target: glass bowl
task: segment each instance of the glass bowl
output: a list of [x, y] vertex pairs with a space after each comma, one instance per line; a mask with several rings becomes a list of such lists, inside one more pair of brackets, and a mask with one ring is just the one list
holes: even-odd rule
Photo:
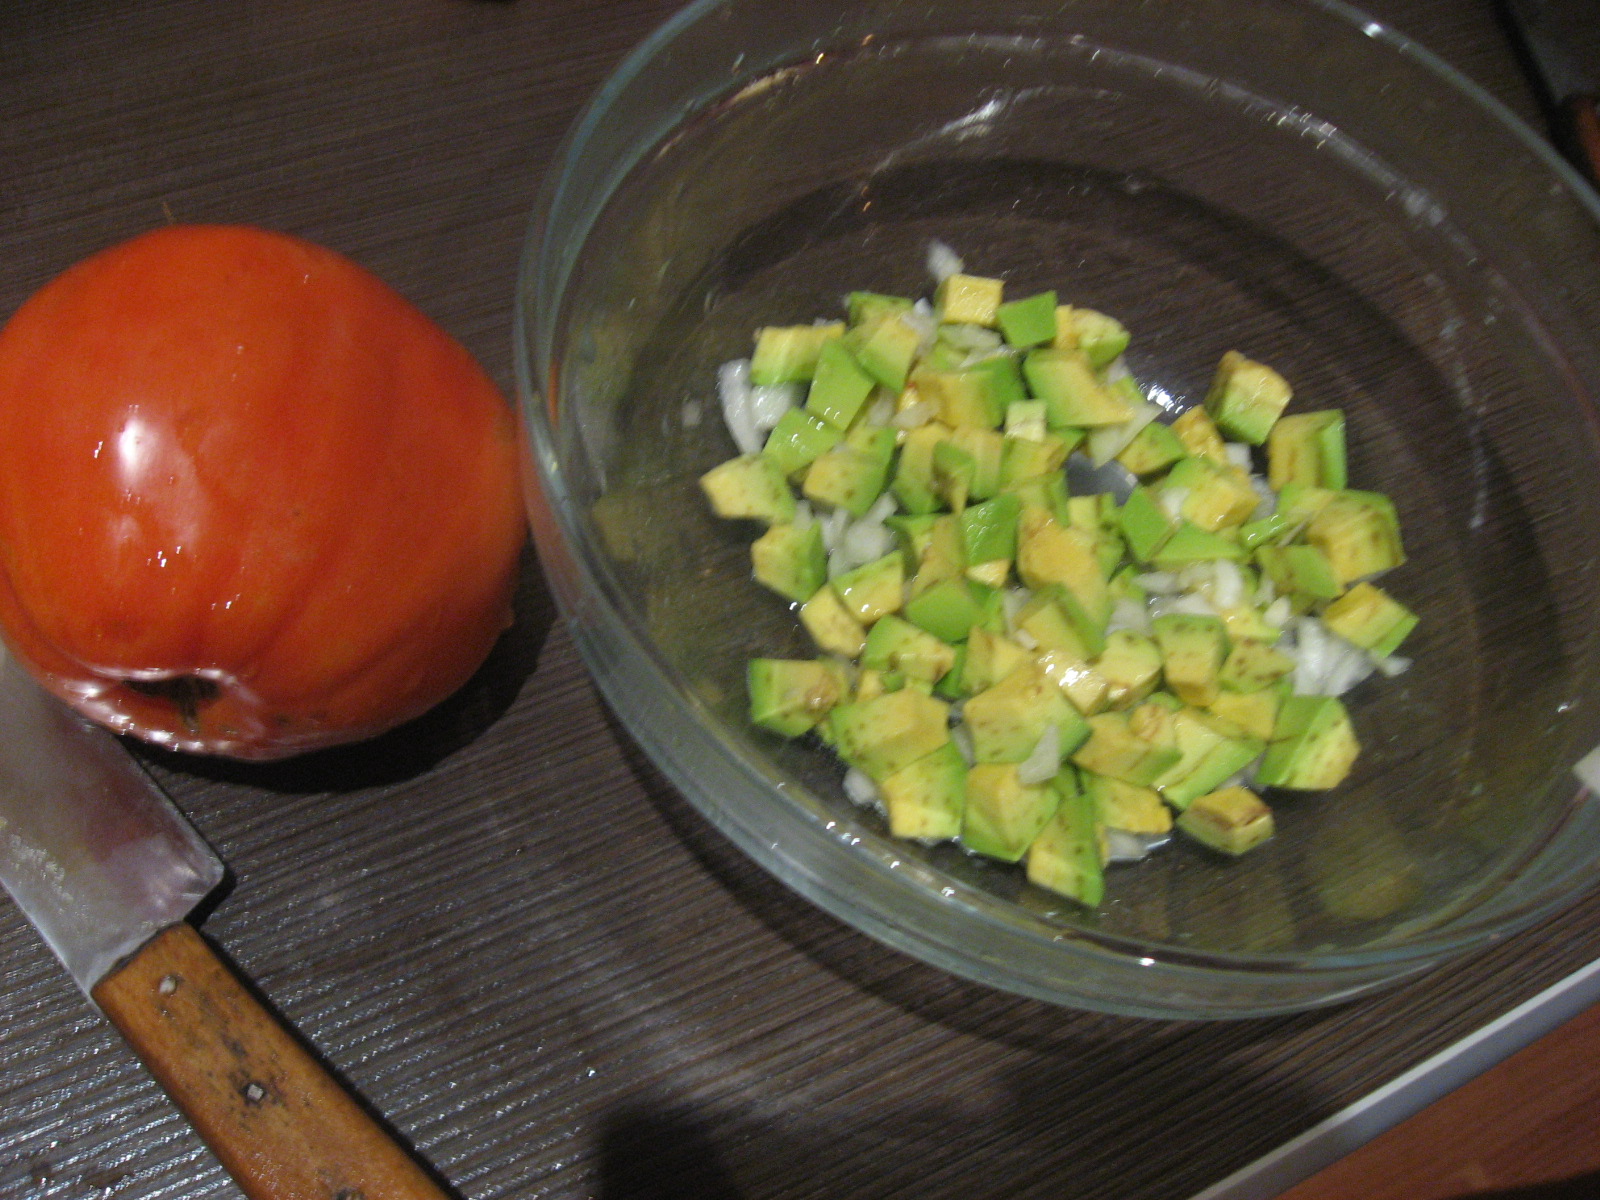
[[[1501, 107], [1417, 46], [1345, 6], [1311, 0], [1071, 0], [1055, 3], [703, 0], [686, 8], [627, 59], [569, 133], [536, 207], [520, 276], [516, 335], [533, 526], [544, 571], [598, 685], [631, 734], [702, 815], [796, 892], [882, 942], [963, 976], [1044, 1000], [1123, 1014], [1184, 1018], [1259, 1015], [1333, 1003], [1410, 976], [1548, 915], [1594, 881], [1600, 852], [1600, 808], [1573, 768], [1600, 740], [1596, 679], [1600, 354], [1600, 208], [1580, 180]], [[737, 451], [717, 414], [717, 366], [749, 353], [753, 329], [837, 314], [848, 289], [927, 295], [926, 251], [938, 239], [1021, 296], [1043, 288], [1126, 321], [1131, 371], [1180, 408], [1200, 401], [1220, 353], [1236, 346], [1287, 375], [1303, 408], [1341, 407], [1348, 416], [1351, 485], [1385, 492], [1398, 504], [1409, 556], [1393, 587], [1421, 615], [1408, 674], [1364, 684], [1347, 698], [1364, 751], [1351, 778], [1334, 792], [1281, 797], [1274, 839], [1235, 862], [1180, 839], [1141, 863], [1108, 868], [1106, 903], [1094, 913], [1025, 883], [1018, 868], [888, 837], [880, 817], [845, 798], [838, 761], [811, 740], [785, 741], [750, 726], [744, 677], [750, 657], [814, 655], [792, 611], [749, 577], [750, 527], [712, 517], [695, 481]]]

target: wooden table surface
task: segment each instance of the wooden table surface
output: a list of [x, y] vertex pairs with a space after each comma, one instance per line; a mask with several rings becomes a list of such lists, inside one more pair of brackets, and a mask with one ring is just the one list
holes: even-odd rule
[[[157, 761], [157, 772], [238, 878], [205, 927], [286, 1016], [463, 1197], [1026, 1197], [1184, 1200], [1600, 955], [1600, 897], [1505, 943], [1387, 994], [1325, 1012], [1229, 1024], [1157, 1023], [1060, 1010], [959, 981], [890, 952], [798, 901], [701, 822], [605, 712], [531, 570], [520, 625], [464, 694], [413, 729], [365, 747], [265, 769]], [[291, 231], [343, 250], [377, 271], [456, 333], [509, 388], [512, 281], [529, 200], [563, 131], [607, 71], [675, 6], [667, 0], [240, 0], [6, 0], [0, 17], [0, 315], [77, 257], [168, 220], [251, 222]], [[239, 1193], [9, 905], [0, 905], [0, 1197], [223, 1198]], [[1422, 41], [1526, 117], [1537, 113], [1486, 0], [1380, 0], [1371, 11]]]

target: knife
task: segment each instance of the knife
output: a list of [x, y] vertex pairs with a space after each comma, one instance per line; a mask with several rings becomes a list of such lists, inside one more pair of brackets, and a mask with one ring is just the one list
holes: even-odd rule
[[223, 880], [225, 867], [160, 789], [108, 732], [87, 724], [39, 687], [0, 649], [0, 882], [79, 985], [117, 1028], [251, 1200], [447, 1200], [447, 1193], [256, 999], [187, 920]]
[[1600, 12], [1591, 0], [1502, 0], [1505, 17], [1544, 94], [1543, 99], [1552, 116], [1557, 144], [1587, 175], [1591, 183], [1600, 186], [1600, 78], [1593, 64], [1582, 59], [1583, 38], [1600, 22]]

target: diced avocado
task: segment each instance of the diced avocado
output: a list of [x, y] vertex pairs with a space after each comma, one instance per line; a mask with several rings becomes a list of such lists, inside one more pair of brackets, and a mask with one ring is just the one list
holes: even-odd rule
[[1223, 690], [1234, 692], [1253, 692], [1267, 687], [1288, 675], [1296, 667], [1294, 659], [1262, 641], [1234, 641], [1218, 675], [1218, 683]]
[[[953, 429], [948, 444], [964, 451], [970, 456], [973, 466], [967, 492], [968, 499], [982, 501], [999, 493], [1004, 439], [998, 431], [967, 426]], [[936, 467], [938, 461], [936, 449], [935, 456]]]
[[936, 370], [920, 366], [913, 370], [913, 379], [920, 395], [937, 409], [939, 421], [952, 428], [967, 426], [994, 429], [1003, 421], [1005, 408], [993, 392], [994, 377], [991, 373], [972, 369], [954, 369]]
[[1015, 357], [1005, 354], [996, 354], [970, 365], [965, 369], [978, 379], [992, 415], [991, 425], [997, 427], [1002, 423], [1012, 404], [1029, 398], [1020, 367]]
[[814, 660], [788, 660], [757, 658], [748, 663], [747, 676], [751, 720], [761, 727], [788, 737], [797, 737], [811, 730], [845, 697], [848, 688], [844, 670], [839, 664]]
[[1283, 512], [1275, 512], [1271, 515], [1258, 519], [1249, 521], [1239, 527], [1238, 533], [1239, 543], [1245, 550], [1252, 551], [1266, 545], [1273, 544], [1293, 531], [1296, 525]]
[[1052, 342], [1055, 335], [1056, 292], [1046, 291], [1026, 298], [1001, 303], [996, 311], [996, 322], [1007, 343], [1014, 347], [1026, 349]]
[[1169, 832], [1173, 824], [1171, 812], [1154, 789], [1091, 773], [1082, 775], [1083, 788], [1095, 801], [1100, 822], [1107, 827], [1133, 833], [1157, 835]]
[[761, 454], [772, 460], [786, 476], [794, 475], [806, 468], [819, 456], [840, 442], [842, 433], [801, 408], [794, 408], [783, 414], [769, 433]]
[[1048, 783], [1030, 785], [1021, 783], [1015, 763], [977, 763], [968, 770], [966, 782], [966, 803], [961, 834], [961, 844], [972, 852], [1009, 862], [1019, 861], [1055, 812], [1060, 800], [1059, 793]]
[[933, 458], [936, 447], [949, 439], [951, 428], [939, 422], [929, 422], [907, 432], [900, 449], [891, 485], [892, 490], [901, 507], [913, 514], [933, 513], [940, 508], [940, 500], [934, 489], [934, 467]]
[[1106, 614], [1104, 610], [1089, 611], [1070, 590], [1060, 586], [1040, 588], [1018, 610], [1014, 618], [1017, 628], [1027, 630], [1043, 649], [1063, 649], [1085, 662], [1100, 655], [1105, 649]]
[[909, 591], [913, 598], [942, 580], [962, 577], [967, 567], [958, 517], [947, 514], [937, 515], [929, 528], [926, 543], [915, 566], [915, 571]]
[[1070, 451], [1066, 440], [1054, 434], [1047, 433], [1037, 440], [1007, 435], [1003, 443], [1000, 479], [1002, 491], [1009, 490], [1015, 485], [1027, 480], [1059, 474]]
[[1323, 622], [1338, 635], [1381, 658], [1393, 654], [1418, 622], [1418, 617], [1378, 587], [1362, 582], [1328, 605], [1321, 615]]
[[1034, 659], [1034, 654], [1017, 643], [1002, 635], [976, 625], [971, 631], [967, 645], [967, 654], [963, 669], [963, 686], [968, 693], [975, 693], [991, 688]]
[[1047, 421], [1051, 429], [1063, 427], [1084, 427], [1119, 424], [1133, 417], [1136, 410], [1126, 400], [1100, 383], [1087, 357], [1080, 351], [1065, 351], [1047, 347], [1029, 352], [1023, 362], [1023, 374], [1033, 395], [1047, 404]]
[[1070, 310], [1070, 320], [1076, 335], [1076, 343], [1096, 370], [1106, 367], [1125, 351], [1131, 339], [1128, 331], [1119, 321], [1107, 315], [1088, 308], [1074, 307]]
[[1107, 702], [1112, 709], [1125, 710], [1142, 701], [1154, 691], [1161, 678], [1161, 657], [1159, 648], [1152, 638], [1132, 630], [1120, 629], [1107, 634], [1104, 649], [1094, 664], [1097, 671], [1107, 682]]
[[1071, 755], [1072, 762], [1081, 769], [1147, 787], [1179, 759], [1180, 753], [1176, 745], [1146, 739], [1133, 731], [1128, 713], [1110, 712], [1086, 718], [1091, 733], [1088, 740]]
[[1037, 655], [1036, 660], [1039, 666], [1064, 694], [1081, 715], [1088, 716], [1102, 712], [1107, 705], [1108, 682], [1091, 663], [1072, 651], [1058, 648], [1045, 650]]
[[1272, 428], [1267, 440], [1269, 486], [1276, 492], [1289, 482], [1336, 490], [1345, 489], [1347, 476], [1344, 415], [1339, 409], [1314, 412], [1281, 417]]
[[924, 680], [931, 684], [941, 679], [954, 665], [956, 655], [951, 645], [897, 615], [887, 614], [874, 623], [867, 636], [860, 660], [862, 666], [883, 671], [897, 671], [909, 678]]
[[1217, 787], [1261, 756], [1267, 743], [1254, 737], [1235, 735], [1198, 710], [1186, 707], [1172, 715], [1173, 735], [1180, 754], [1179, 760], [1152, 783], [1165, 801], [1179, 810], [1186, 808], [1194, 798]]
[[1064, 756], [1077, 748], [1089, 734], [1082, 717], [1038, 664], [1026, 664], [992, 686], [971, 696], [963, 707], [963, 721], [971, 737], [975, 761], [983, 763], [1024, 761], [1034, 751], [1047, 727], [1054, 726], [1059, 735], [1060, 753]]
[[1055, 336], [1051, 344], [1054, 349], [1073, 351], [1079, 350], [1077, 329], [1073, 321], [1073, 310], [1070, 305], [1058, 305], [1056, 311], [1056, 329]]
[[1003, 280], [957, 273], [945, 277], [937, 287], [934, 298], [935, 314], [940, 323], [972, 324], [992, 328], [996, 323], [997, 313], [1003, 297]]
[[887, 812], [890, 835], [930, 843], [958, 838], [962, 829], [966, 795], [967, 764], [953, 742], [946, 741], [942, 746], [885, 777], [879, 784], [880, 794]]
[[1109, 610], [1107, 586], [1093, 536], [1080, 529], [1063, 526], [1047, 513], [1026, 506], [1019, 519], [1016, 570], [1025, 586], [1037, 590], [1058, 584], [1070, 591], [1090, 614], [1103, 614]]
[[805, 405], [806, 409], [820, 420], [838, 430], [846, 431], [855, 419], [874, 386], [874, 379], [864, 371], [841, 339], [833, 339], [823, 343], [818, 353]]
[[764, 385], [807, 381], [812, 378], [822, 346], [841, 337], [845, 330], [843, 323], [831, 322], [825, 324], [762, 328], [758, 331], [750, 366], [750, 382], [756, 385]]
[[800, 621], [820, 649], [853, 659], [859, 656], [865, 644], [866, 631], [860, 620], [848, 609], [832, 586], [823, 585], [800, 608]]
[[1181, 516], [1210, 533], [1239, 526], [1251, 517], [1260, 502], [1260, 497], [1250, 483], [1248, 475], [1231, 466], [1222, 466], [1204, 457], [1190, 457], [1177, 462], [1159, 488], [1161, 495], [1178, 497]]
[[1344, 705], [1335, 697], [1293, 695], [1286, 698], [1281, 706], [1274, 734], [1255, 778], [1260, 786], [1305, 790], [1324, 790], [1334, 788], [1345, 779], [1360, 749]]
[[949, 439], [936, 445], [933, 454], [933, 489], [943, 506], [958, 514], [965, 509], [978, 469], [972, 454]]
[[827, 556], [819, 523], [813, 522], [802, 528], [789, 524], [773, 525], [750, 545], [755, 580], [795, 603], [805, 603], [827, 581]]
[[[1281, 635], [1280, 627], [1266, 621], [1264, 613], [1253, 605], [1241, 603], [1235, 605], [1217, 608], [1217, 615], [1222, 619], [1230, 640], [1251, 640], [1261, 642], [1275, 642]], [[1248, 590], [1253, 592], [1256, 585], [1250, 584]]]
[[838, 705], [827, 716], [829, 740], [840, 757], [878, 782], [922, 757], [931, 753], [949, 740], [947, 704], [915, 689], [904, 688], [871, 698]]
[[903, 562], [899, 553], [895, 552], [841, 574], [832, 580], [831, 585], [848, 613], [862, 625], [869, 626], [885, 615], [899, 611], [903, 602], [904, 580]]
[[1229, 460], [1223, 440], [1205, 407], [1197, 406], [1186, 410], [1173, 420], [1171, 427], [1190, 455], [1203, 457], [1222, 465], [1229, 465]]
[[1310, 600], [1331, 600], [1341, 595], [1344, 589], [1326, 554], [1317, 545], [1295, 545], [1283, 546], [1262, 546], [1255, 553], [1256, 560], [1279, 594], [1302, 596]]
[[933, 694], [943, 699], [954, 702], [965, 697], [969, 691], [965, 684], [968, 647], [964, 642], [953, 645], [955, 659], [951, 668], [934, 687]]
[[968, 579], [992, 589], [998, 589], [1005, 586], [1009, 578], [1011, 564], [1008, 560], [998, 559], [968, 565], [965, 574]]
[[1100, 468], [1115, 459], [1147, 428], [1156, 422], [1162, 410], [1148, 401], [1133, 376], [1124, 375], [1105, 383], [1106, 390], [1127, 404], [1132, 414], [1127, 420], [1116, 424], [1096, 426], [1088, 431], [1085, 448], [1092, 465]]
[[903, 556], [907, 574], [913, 574], [923, 552], [931, 540], [933, 527], [938, 518], [937, 513], [917, 514], [899, 513], [886, 518], [883, 525], [894, 533]]
[[1219, 618], [1185, 613], [1174, 613], [1156, 617], [1152, 622], [1153, 635], [1162, 655], [1163, 672], [1167, 685], [1179, 698], [1192, 705], [1203, 706], [1214, 700], [1219, 688], [1219, 675], [1227, 650], [1227, 639], [1223, 624]]
[[1205, 711], [1232, 731], [1258, 739], [1264, 744], [1272, 738], [1283, 699], [1289, 694], [1289, 680], [1251, 692], [1231, 692], [1223, 689]]
[[1089, 908], [1096, 908], [1104, 898], [1103, 864], [1101, 854], [1101, 835], [1092, 800], [1080, 790], [1057, 786], [1058, 802], [1055, 813], [1038, 831], [1027, 851], [1026, 876], [1032, 884], [1065, 896]]
[[1141, 485], [1133, 489], [1119, 511], [1119, 519], [1124, 538], [1133, 557], [1140, 562], [1149, 563], [1178, 527], [1178, 523], [1157, 500], [1148, 488]]
[[1328, 489], [1290, 482], [1279, 491], [1276, 515], [1282, 518], [1288, 527], [1296, 529], [1308, 524], [1339, 492]]
[[1243, 562], [1249, 555], [1238, 542], [1218, 533], [1210, 533], [1188, 522], [1181, 522], [1173, 533], [1151, 557], [1151, 564], [1161, 570], [1177, 570], [1194, 563], [1221, 560]]
[[807, 468], [802, 485], [802, 492], [808, 500], [844, 509], [855, 517], [862, 517], [882, 494], [886, 485], [894, 446], [894, 431], [890, 429], [871, 429], [863, 432], [861, 439], [877, 442], [868, 448], [850, 437], [824, 452]]
[[866, 324], [861, 325], [853, 338], [853, 348], [856, 360], [861, 369], [877, 383], [895, 393], [903, 389], [920, 343], [921, 333], [896, 313], [881, 316]]
[[1324, 551], [1339, 582], [1347, 585], [1399, 565], [1405, 560], [1396, 513], [1392, 502], [1381, 493], [1348, 490], [1335, 493], [1310, 522], [1305, 533], [1306, 541]]
[[914, 301], [905, 297], [859, 290], [850, 292], [846, 298], [846, 310], [850, 326], [861, 326], [868, 325], [885, 316], [902, 314], [914, 308]]
[[1255, 793], [1242, 786], [1232, 786], [1196, 797], [1177, 820], [1177, 826], [1184, 833], [1210, 848], [1235, 856], [1245, 853], [1270, 838], [1275, 830], [1271, 809]]
[[1223, 355], [1204, 404], [1220, 432], [1230, 438], [1261, 446], [1291, 398], [1291, 390], [1287, 382], [1273, 369], [1231, 350]]
[[1142, 478], [1158, 474], [1189, 454], [1188, 450], [1171, 426], [1157, 420], [1145, 425], [1116, 456], [1116, 460], [1131, 473]]
[[1000, 495], [965, 509], [957, 518], [961, 533], [965, 561], [970, 565], [1003, 560], [1008, 561], [1015, 559], [1017, 550], [1017, 531], [1022, 504], [1015, 495]]
[[955, 577], [939, 581], [910, 599], [904, 606], [904, 617], [912, 624], [947, 643], [954, 643], [966, 640], [974, 625], [991, 620], [997, 609], [997, 594], [963, 577]]
[[[1063, 526], [1070, 525], [1068, 514], [1069, 495], [1065, 473], [1059, 472], [1038, 476], [1014, 483], [1006, 489], [1006, 494], [1015, 496], [1022, 504], [1024, 513], [1031, 509], [1050, 516]], [[1019, 532], [1022, 526], [1022, 519], [1019, 515]]]
[[796, 511], [796, 501], [785, 475], [776, 463], [759, 453], [728, 460], [701, 476], [699, 482], [715, 513], [723, 518], [760, 520], [770, 525], [792, 522]]
[[1048, 434], [1046, 405], [1042, 401], [1028, 399], [1014, 401], [1007, 406], [1004, 418], [1004, 433], [1007, 438], [1035, 442], [1043, 442]]

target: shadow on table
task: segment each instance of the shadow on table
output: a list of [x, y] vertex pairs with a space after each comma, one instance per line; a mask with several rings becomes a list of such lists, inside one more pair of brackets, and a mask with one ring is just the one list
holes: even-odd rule
[[1600, 1196], [1600, 1171], [1569, 1179], [1514, 1188], [1463, 1193], [1452, 1200], [1597, 1200]]

